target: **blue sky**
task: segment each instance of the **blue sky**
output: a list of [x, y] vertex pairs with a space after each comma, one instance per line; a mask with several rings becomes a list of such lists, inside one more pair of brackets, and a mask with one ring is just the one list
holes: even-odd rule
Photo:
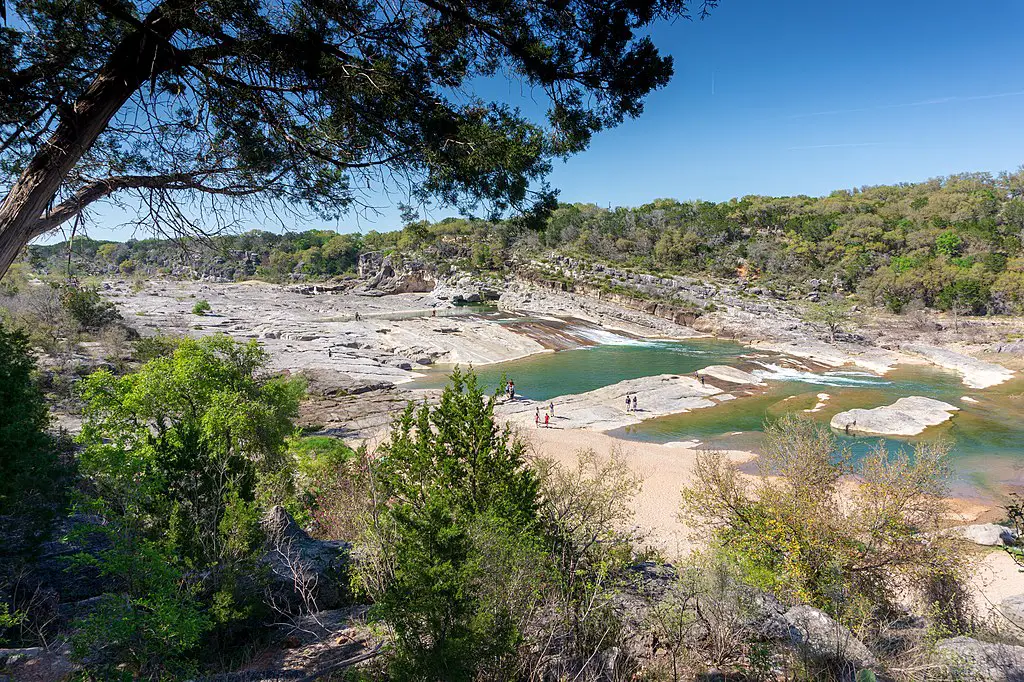
[[[1024, 1], [990, 0], [983, 3], [914, 0], [810, 1], [724, 0], [707, 21], [680, 21], [658, 26], [652, 34], [658, 47], [675, 57], [674, 81], [648, 98], [645, 114], [597, 137], [589, 150], [565, 162], [557, 161], [550, 180], [565, 202], [592, 202], [603, 206], [638, 205], [660, 197], [717, 201], [748, 194], [819, 195], [840, 188], [918, 180], [956, 172], [1014, 170], [1024, 162]], [[345, 218], [336, 225], [294, 225], [294, 229], [328, 226], [342, 231], [398, 228], [397, 210], [387, 209], [381, 219]], [[89, 231], [96, 238], [127, 238], [126, 230], [111, 230], [118, 218], [114, 211], [100, 211]], [[523, 103], [519, 85], [490, 85], [485, 94]], [[428, 217], [437, 220], [453, 212], [437, 207]]]

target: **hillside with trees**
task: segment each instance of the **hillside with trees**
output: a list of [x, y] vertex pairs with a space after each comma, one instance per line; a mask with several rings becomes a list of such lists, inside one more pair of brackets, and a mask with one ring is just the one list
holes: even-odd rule
[[37, 271], [58, 274], [70, 267], [75, 275], [129, 276], [133, 275], [206, 276], [234, 280], [256, 277], [277, 281], [332, 278], [355, 272], [360, 254], [379, 251], [428, 262], [443, 276], [451, 271], [505, 273], [522, 263], [561, 254], [655, 274], [688, 274], [716, 280], [753, 283], [786, 296], [801, 296], [820, 286], [859, 295], [866, 304], [883, 306], [897, 313], [922, 306], [968, 314], [1020, 313], [1024, 301], [1024, 171], [997, 174], [963, 174], [921, 182], [836, 191], [824, 197], [775, 197], [749, 196], [720, 203], [661, 199], [639, 207], [606, 209], [587, 204], [558, 205], [540, 227], [529, 227], [516, 220], [489, 221], [449, 218], [436, 223], [414, 222], [397, 231], [342, 234], [321, 230], [279, 235], [263, 232], [218, 236], [185, 249], [176, 241], [146, 240], [117, 243], [78, 239], [71, 246], [70, 261], [67, 244], [31, 247], [25, 259]]

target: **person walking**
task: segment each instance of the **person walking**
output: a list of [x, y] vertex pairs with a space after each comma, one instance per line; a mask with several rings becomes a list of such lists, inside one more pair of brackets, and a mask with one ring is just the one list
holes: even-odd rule
[[550, 415], [545, 413], [544, 418], [544, 424], [545, 428], [549, 428], [549, 423]]
[[634, 394], [632, 401], [632, 409], [634, 412], [637, 411], [637, 396]]
[[539, 407], [536, 408], [535, 419], [535, 424], [539, 429], [540, 423], [540, 416]]
[[554, 408], [554, 404], [552, 400], [549, 404], [549, 412], [551, 417], [554, 417], [555, 412]]

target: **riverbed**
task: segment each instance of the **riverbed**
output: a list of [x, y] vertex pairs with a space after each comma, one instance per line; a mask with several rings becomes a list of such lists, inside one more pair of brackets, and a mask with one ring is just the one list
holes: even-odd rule
[[[548, 401], [562, 395], [583, 393], [624, 380], [660, 374], [690, 375], [708, 365], [728, 365], [746, 368], [767, 383], [763, 391], [709, 408], [652, 419], [607, 433], [619, 439], [657, 443], [698, 441], [701, 447], [758, 452], [764, 425], [788, 412], [798, 412], [827, 425], [832, 416], [841, 411], [887, 405], [900, 398], [917, 395], [938, 399], [961, 408], [951, 420], [912, 438], [859, 437], [836, 431], [838, 441], [859, 456], [881, 444], [891, 451], [912, 448], [917, 441], [943, 441], [950, 447], [956, 494], [987, 497], [1007, 486], [1024, 486], [1024, 379], [1018, 378], [984, 390], [967, 388], [957, 373], [930, 365], [899, 365], [883, 376], [851, 367], [804, 369], [801, 361], [779, 354], [757, 351], [735, 342], [713, 339], [693, 339], [682, 341], [647, 341], [610, 333], [595, 346], [565, 350], [477, 368], [477, 373], [486, 385], [496, 388], [507, 378], [515, 381], [517, 393], [531, 400]], [[437, 367], [409, 386], [417, 388], [442, 387], [450, 367]]]

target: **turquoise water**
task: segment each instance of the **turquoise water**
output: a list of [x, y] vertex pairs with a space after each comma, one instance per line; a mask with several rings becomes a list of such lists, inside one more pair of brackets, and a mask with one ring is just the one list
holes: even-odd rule
[[[882, 377], [848, 368], [815, 373], [792, 370], [779, 363], [779, 356], [766, 354], [729, 341], [700, 339], [680, 342], [628, 342], [550, 353], [479, 368], [475, 370], [486, 385], [496, 389], [506, 377], [515, 381], [518, 394], [538, 400], [593, 390], [622, 380], [658, 374], [689, 374], [711, 364], [739, 365], [754, 369], [770, 383], [765, 393], [729, 401], [712, 408], [658, 418], [611, 432], [614, 437], [651, 442], [698, 440], [710, 447], [757, 450], [764, 423], [788, 412], [799, 412], [827, 424], [835, 413], [853, 408], [869, 408], [892, 403], [900, 397], [919, 395], [936, 398], [961, 408], [953, 419], [910, 439], [858, 437], [837, 433], [838, 439], [859, 455], [881, 442], [891, 451], [912, 447], [917, 440], [948, 442], [960, 484], [985, 490], [1000, 484], [1024, 484], [1024, 379], [1018, 379], [984, 390], [968, 389], [956, 373], [930, 366], [899, 366]], [[440, 367], [411, 386], [424, 388], [444, 386], [447, 371]], [[804, 413], [818, 402], [818, 393], [830, 394], [825, 407], [815, 413]], [[978, 401], [974, 403], [961, 400], [965, 395]]]
[[[735, 343], [700, 339], [681, 342], [632, 342], [619, 345], [602, 345], [542, 354], [519, 360], [474, 368], [483, 384], [495, 390], [502, 385], [504, 376], [515, 382], [517, 393], [533, 400], [546, 400], [562, 395], [586, 392], [624, 380], [659, 374], [687, 374], [712, 364], [734, 364], [751, 349]], [[431, 372], [410, 386], [418, 388], [439, 388], [446, 383], [448, 370], [442, 368]]]

